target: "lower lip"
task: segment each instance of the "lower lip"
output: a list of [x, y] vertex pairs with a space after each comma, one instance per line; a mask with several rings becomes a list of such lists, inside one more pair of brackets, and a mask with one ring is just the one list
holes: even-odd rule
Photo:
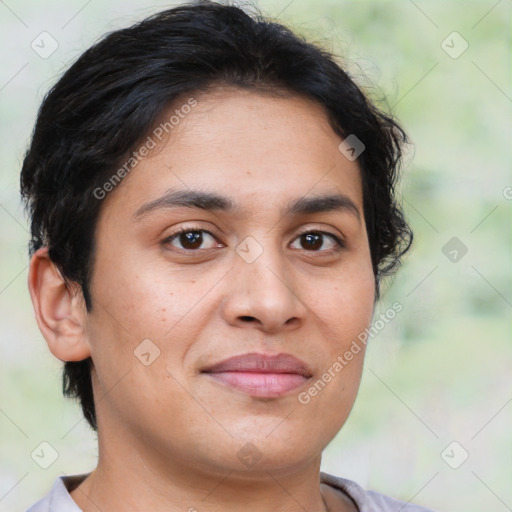
[[220, 372], [218, 373], [207, 373], [210, 377], [228, 386], [239, 390], [255, 397], [279, 397], [303, 385], [308, 379], [302, 375], [296, 374], [272, 373], [236, 372]]

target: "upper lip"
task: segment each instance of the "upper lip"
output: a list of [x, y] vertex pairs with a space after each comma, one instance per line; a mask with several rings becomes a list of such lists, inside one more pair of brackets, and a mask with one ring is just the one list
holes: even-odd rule
[[232, 372], [274, 373], [280, 373], [284, 374], [289, 373], [302, 375], [306, 377], [311, 377], [311, 370], [305, 362], [290, 354], [282, 353], [275, 355], [269, 355], [258, 353], [248, 353], [231, 357], [204, 369], [203, 372], [209, 373]]

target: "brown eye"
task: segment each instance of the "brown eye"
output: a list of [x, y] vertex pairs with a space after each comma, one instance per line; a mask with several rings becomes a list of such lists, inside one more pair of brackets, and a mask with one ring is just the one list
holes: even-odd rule
[[202, 245], [203, 241], [203, 237], [201, 232], [197, 231], [190, 231], [188, 232], [184, 232], [179, 235], [178, 239], [184, 249], [197, 249]]
[[[343, 242], [336, 236], [330, 233], [319, 231], [309, 231], [299, 235], [296, 240], [299, 240], [300, 246], [299, 248], [309, 251], [318, 252], [334, 252], [344, 246]], [[326, 242], [326, 240], [330, 240], [330, 242]]]
[[[219, 246], [212, 234], [205, 230], [201, 229], [197, 229], [183, 228], [166, 239], [164, 242], [179, 249], [193, 251], [200, 249], [207, 249]], [[210, 238], [210, 247], [201, 247], [204, 243], [208, 242]]]
[[317, 250], [322, 248], [323, 242], [323, 235], [319, 234], [312, 233], [308, 233], [301, 236], [301, 244], [302, 248], [307, 249]]

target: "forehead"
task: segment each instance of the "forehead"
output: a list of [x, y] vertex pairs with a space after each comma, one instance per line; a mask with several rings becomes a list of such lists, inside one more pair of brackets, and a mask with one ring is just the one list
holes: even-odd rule
[[[343, 194], [362, 209], [360, 169], [356, 161], [350, 161], [337, 149], [342, 139], [331, 129], [325, 109], [315, 101], [291, 94], [278, 97], [232, 87], [227, 87], [200, 94], [184, 94], [162, 113], [149, 134], [155, 144], [126, 177], [110, 199], [130, 205], [132, 213], [140, 209], [143, 203], [156, 200], [165, 192], [172, 191], [201, 190], [230, 198], [238, 214], [265, 209], [283, 209], [283, 204], [306, 195]], [[155, 129], [157, 134], [165, 132], [160, 141], [155, 135]]]

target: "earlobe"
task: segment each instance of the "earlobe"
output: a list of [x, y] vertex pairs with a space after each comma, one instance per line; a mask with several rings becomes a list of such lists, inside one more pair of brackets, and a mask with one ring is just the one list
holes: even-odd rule
[[85, 324], [87, 314], [80, 288], [72, 289], [64, 280], [59, 270], [49, 258], [47, 246], [36, 251], [31, 258], [29, 269], [28, 284], [37, 322], [52, 354], [62, 361], [79, 361], [85, 359], [91, 355], [90, 348], [86, 334]]

